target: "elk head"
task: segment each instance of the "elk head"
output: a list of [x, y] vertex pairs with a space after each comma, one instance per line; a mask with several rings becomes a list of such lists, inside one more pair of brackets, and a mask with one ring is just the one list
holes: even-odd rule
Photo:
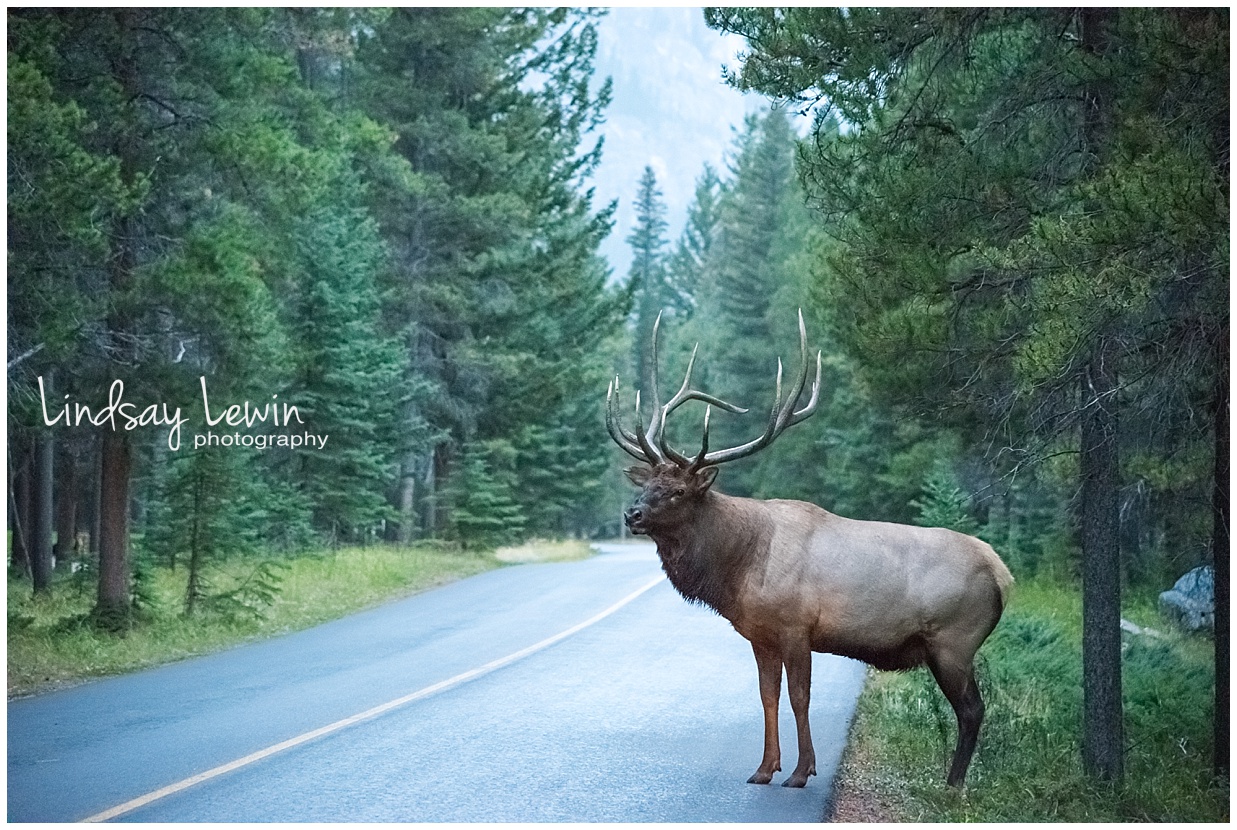
[[[805, 326], [801, 309], [798, 315], [801, 354], [799, 370], [787, 398], [782, 397], [783, 364], [778, 358], [774, 400], [768, 423], [762, 435], [740, 446], [715, 450], [709, 449], [709, 422], [712, 406], [735, 414], [749, 411], [691, 387], [691, 375], [698, 348], [694, 348], [681, 386], [676, 394], [663, 405], [658, 395], [658, 336], [661, 314], [654, 323], [651, 354], [652, 420], [646, 432], [643, 427], [640, 390], [636, 393], [635, 408], [637, 431], [633, 433], [624, 428], [619, 417], [619, 381], [617, 377], [610, 383], [607, 393], [607, 428], [612, 438], [623, 450], [648, 466], [627, 469], [628, 479], [643, 489], [635, 504], [625, 514], [625, 520], [632, 531], [639, 534], [655, 534], [658, 530], [676, 527], [690, 516], [694, 505], [705, 496], [715, 479], [718, 465], [754, 454], [770, 444], [787, 428], [804, 420], [815, 412], [819, 399], [821, 372], [821, 352], [817, 353], [815, 378], [808, 403], [796, 411], [794, 407], [807, 382], [808, 366]], [[669, 414], [690, 399], [706, 403], [701, 447], [694, 457], [689, 457], [667, 444], [664, 428]]]

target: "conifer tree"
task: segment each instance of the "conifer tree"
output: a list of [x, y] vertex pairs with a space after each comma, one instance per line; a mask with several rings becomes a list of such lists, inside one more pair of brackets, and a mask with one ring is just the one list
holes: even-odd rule
[[[795, 179], [793, 167], [794, 139], [783, 112], [771, 110], [763, 115], [749, 115], [735, 143], [725, 195], [718, 207], [717, 233], [708, 277], [710, 290], [702, 301], [701, 341], [708, 346], [711, 366], [706, 376], [718, 395], [750, 410], [746, 416], [717, 418], [713, 433], [720, 444], [737, 445], [761, 433], [771, 400], [779, 350], [785, 344], [798, 344], [793, 329], [796, 308], [803, 300], [785, 296], [804, 286], [802, 275], [790, 272], [790, 259], [802, 250], [806, 239], [795, 235], [794, 217], [803, 212], [803, 197]], [[728, 491], [749, 496], [759, 487], [753, 462], [727, 472]], [[757, 463], [772, 463], [767, 457]]]
[[697, 181], [692, 203], [689, 206], [684, 230], [670, 258], [668, 265], [669, 278], [686, 304], [694, 311], [700, 298], [712, 284], [708, 269], [713, 265], [714, 249], [719, 229], [722, 183], [716, 171], [707, 161]]
[[923, 483], [922, 496], [911, 502], [911, 506], [918, 510], [917, 523], [925, 527], [943, 527], [973, 536], [979, 529], [979, 525], [970, 514], [969, 498], [959, 485], [956, 476], [946, 461], [936, 464]]
[[634, 335], [633, 363], [640, 387], [647, 390], [650, 376], [648, 362], [649, 348], [656, 319], [666, 309], [675, 310], [679, 304], [669, 283], [666, 256], [666, 210], [652, 166], [646, 166], [639, 182], [635, 204], [636, 223], [626, 240], [631, 247], [633, 256], [628, 276], [628, 291], [633, 295]]
[[348, 211], [320, 211], [308, 217], [298, 227], [299, 276], [295, 285], [299, 368], [292, 398], [306, 422], [304, 430], [327, 439], [325, 446], [301, 448], [295, 467], [297, 476], [312, 505], [316, 524], [332, 540], [365, 540], [388, 514], [387, 491], [395, 455], [394, 414], [399, 403], [398, 381], [401, 365], [397, 342], [382, 331], [376, 280], [383, 253], [376, 226], [355, 209]]
[[249, 469], [250, 453], [211, 448], [173, 456], [160, 499], [156, 502], [145, 546], [156, 558], [174, 565], [182, 561], [186, 567], [186, 584], [183, 609], [185, 616], [193, 616], [213, 592], [209, 571], [222, 557], [253, 553], [257, 548], [265, 523], [261, 496], [254, 485], [254, 477]]
[[450, 517], [455, 536], [465, 548], [490, 548], [517, 540], [526, 523], [526, 518], [513, 497], [513, 481], [509, 471], [505, 474], [494, 469], [490, 459], [495, 454], [512, 454], [513, 448], [499, 444], [487, 447], [475, 442], [465, 443], [461, 459], [455, 467], [446, 493], [451, 505]]

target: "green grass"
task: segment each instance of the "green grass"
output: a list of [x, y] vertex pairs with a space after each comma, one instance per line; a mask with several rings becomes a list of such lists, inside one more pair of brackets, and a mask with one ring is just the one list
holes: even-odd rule
[[1123, 680], [1126, 776], [1122, 785], [1100, 784], [1085, 777], [1081, 763], [1081, 605], [1077, 590], [1043, 581], [1020, 581], [1000, 625], [980, 651], [979, 672], [987, 708], [979, 749], [962, 793], [944, 787], [946, 767], [954, 744], [955, 716], [925, 669], [904, 673], [873, 673], [859, 703], [842, 774], [844, 789], [862, 791], [901, 821], [1039, 822], [1044, 821], [1228, 821], [1228, 786], [1211, 781], [1213, 654], [1210, 639], [1177, 633], [1157, 614], [1152, 597], [1133, 596], [1123, 616], [1164, 634], [1158, 638], [1125, 636]]
[[[501, 565], [493, 553], [465, 552], [433, 545], [407, 547], [377, 546], [348, 548], [278, 560], [287, 566], [274, 570], [281, 580], [273, 604], [255, 606], [256, 613], [226, 614], [206, 608], [187, 619], [183, 614], [186, 570], [153, 569], [144, 591], [153, 602], [145, 618], [122, 637], [99, 632], [82, 620], [94, 603], [94, 580], [78, 575], [58, 577], [51, 597], [33, 597], [27, 580], [8, 581], [8, 691], [11, 698], [91, 678], [122, 673], [227, 648], [233, 645], [301, 629]], [[208, 574], [213, 592], [226, 591], [253, 579], [254, 561], [232, 560], [211, 568]]]

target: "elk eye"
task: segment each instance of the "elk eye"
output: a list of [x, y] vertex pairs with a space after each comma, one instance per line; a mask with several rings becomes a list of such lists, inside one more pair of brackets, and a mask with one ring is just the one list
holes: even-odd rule
[[680, 498], [685, 495], [685, 491], [682, 487], [673, 491], [672, 496], [674, 498]]

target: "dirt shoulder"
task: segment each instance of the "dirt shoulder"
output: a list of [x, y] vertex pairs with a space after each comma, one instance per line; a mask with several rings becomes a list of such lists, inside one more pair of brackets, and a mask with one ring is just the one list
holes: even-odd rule
[[834, 784], [833, 793], [824, 818], [828, 821], [838, 823], [886, 823], [899, 821], [884, 793], [870, 751], [862, 740], [852, 736], [852, 740], [847, 744]]

